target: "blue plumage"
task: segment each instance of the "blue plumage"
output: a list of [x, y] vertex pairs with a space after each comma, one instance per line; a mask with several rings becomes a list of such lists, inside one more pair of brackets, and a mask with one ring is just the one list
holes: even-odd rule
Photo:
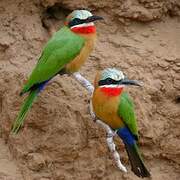
[[41, 92], [49, 81], [48, 79], [47, 81], [45, 81], [41, 83], [38, 85], [39, 91], [40, 92]]
[[122, 139], [124, 143], [130, 145], [134, 145], [135, 141], [135, 139], [131, 132], [130, 131], [127, 127], [122, 127], [124, 128], [119, 128], [117, 132], [118, 136]]

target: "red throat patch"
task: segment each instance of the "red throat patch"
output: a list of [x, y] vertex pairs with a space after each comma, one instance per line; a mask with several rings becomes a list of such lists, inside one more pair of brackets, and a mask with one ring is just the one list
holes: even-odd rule
[[94, 26], [86, 26], [82, 27], [72, 27], [71, 30], [76, 33], [80, 33], [84, 34], [95, 33], [96, 31], [96, 27]]
[[123, 89], [123, 87], [118, 87], [116, 88], [112, 87], [114, 88], [110, 87], [103, 87], [99, 89], [101, 89], [101, 91], [103, 91], [106, 95], [111, 96], [116, 96], [120, 95]]

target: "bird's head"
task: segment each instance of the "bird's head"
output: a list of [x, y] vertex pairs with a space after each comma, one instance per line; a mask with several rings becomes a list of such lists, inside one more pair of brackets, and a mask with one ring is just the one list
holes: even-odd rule
[[68, 15], [65, 21], [65, 25], [69, 27], [73, 32], [78, 33], [94, 33], [96, 31], [94, 23], [94, 21], [98, 20], [102, 20], [103, 19], [102, 17], [93, 15], [92, 13], [86, 10], [74, 10], [73, 12]]
[[98, 73], [95, 79], [95, 88], [100, 88], [106, 92], [111, 94], [112, 92], [116, 92], [115, 94], [121, 93], [122, 90], [124, 86], [132, 85], [137, 86], [141, 86], [141, 83], [139, 81], [135, 80], [131, 80], [126, 77], [123, 73], [123, 72], [114, 68], [108, 68], [102, 71], [103, 72]]

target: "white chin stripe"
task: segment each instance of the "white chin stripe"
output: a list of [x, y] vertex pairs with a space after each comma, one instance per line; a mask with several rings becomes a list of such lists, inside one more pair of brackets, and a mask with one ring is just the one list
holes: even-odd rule
[[119, 85], [113, 84], [111, 85], [103, 85], [98, 87], [103, 88], [105, 87], [106, 88], [123, 88], [125, 86], [123, 85]]
[[88, 23], [85, 23], [72, 26], [71, 29], [77, 27], [83, 27], [94, 26], [94, 23], [92, 22]]

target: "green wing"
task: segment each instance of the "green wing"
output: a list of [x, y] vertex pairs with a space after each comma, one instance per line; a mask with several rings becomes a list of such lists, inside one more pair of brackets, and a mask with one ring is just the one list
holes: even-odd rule
[[138, 134], [137, 125], [134, 109], [133, 101], [132, 101], [127, 93], [123, 92], [120, 98], [120, 103], [118, 109], [118, 114], [122, 119], [123, 121], [129, 129], [133, 135], [135, 135], [138, 139]]
[[47, 43], [44, 48], [41, 56], [35, 68], [29, 78], [22, 91], [22, 93], [24, 93], [28, 91], [31, 87], [35, 85], [50, 79], [58, 73], [63, 67], [77, 56], [80, 52], [85, 42], [85, 39], [81, 37], [70, 31], [68, 27], [64, 27], [54, 34], [54, 35]]

